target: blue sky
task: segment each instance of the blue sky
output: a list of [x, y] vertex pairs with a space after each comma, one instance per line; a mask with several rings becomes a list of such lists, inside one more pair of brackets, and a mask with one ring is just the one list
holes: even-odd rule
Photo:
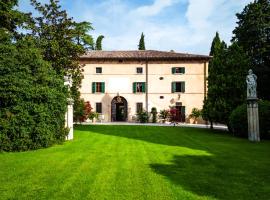
[[[145, 35], [145, 43], [147, 49], [162, 50], [166, 51], [173, 50], [181, 52], [208, 54], [212, 40], [217, 30], [220, 34], [222, 39], [229, 43], [232, 35], [232, 31], [236, 25], [236, 18], [235, 14], [242, 11], [245, 5], [246, 5], [254, 0], [60, 0], [61, 6], [77, 21], [88, 21], [92, 23], [95, 30], [90, 32], [95, 38], [99, 35], [104, 35], [103, 46], [103, 50], [132, 50], [137, 49], [138, 42], [142, 31]], [[19, 0], [19, 5], [20, 9], [28, 12], [34, 11], [28, 0]], [[47, 2], [47, 0], [40, 0], [40, 2]]]

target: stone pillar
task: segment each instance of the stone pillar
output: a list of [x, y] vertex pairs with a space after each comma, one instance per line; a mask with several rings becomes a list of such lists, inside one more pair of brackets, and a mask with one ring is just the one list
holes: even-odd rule
[[67, 137], [66, 136], [66, 140], [72, 140], [73, 138], [73, 103], [74, 103], [73, 99], [69, 98], [68, 99], [67, 101], [68, 105], [66, 115], [66, 127], [69, 128], [69, 133]]
[[251, 141], [255, 142], [259, 142], [260, 141], [259, 126], [259, 119], [258, 106], [258, 102], [257, 98], [252, 98], [254, 99], [247, 99], [247, 109], [248, 127], [248, 139]]

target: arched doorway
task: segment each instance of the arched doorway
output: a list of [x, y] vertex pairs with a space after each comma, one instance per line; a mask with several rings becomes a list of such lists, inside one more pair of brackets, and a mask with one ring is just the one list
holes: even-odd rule
[[119, 121], [127, 121], [127, 102], [125, 98], [121, 96], [117, 96], [113, 98], [111, 104], [111, 120], [112, 122]]

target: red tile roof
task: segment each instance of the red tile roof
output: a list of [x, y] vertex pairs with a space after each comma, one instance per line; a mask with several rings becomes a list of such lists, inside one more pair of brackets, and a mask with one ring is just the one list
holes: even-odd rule
[[80, 57], [83, 61], [84, 59], [91, 60], [113, 60], [117, 59], [130, 60], [204, 60], [208, 61], [211, 57], [210, 56], [193, 54], [183, 53], [160, 51], [152, 50], [134, 50], [132, 51], [90, 51]]

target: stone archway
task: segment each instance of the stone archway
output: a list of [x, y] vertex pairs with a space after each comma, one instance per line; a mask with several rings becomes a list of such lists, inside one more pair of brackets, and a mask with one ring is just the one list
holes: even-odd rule
[[128, 109], [127, 101], [124, 97], [120, 96], [117, 96], [113, 98], [111, 104], [111, 120], [112, 122], [119, 121], [127, 121], [128, 112], [127, 107]]

